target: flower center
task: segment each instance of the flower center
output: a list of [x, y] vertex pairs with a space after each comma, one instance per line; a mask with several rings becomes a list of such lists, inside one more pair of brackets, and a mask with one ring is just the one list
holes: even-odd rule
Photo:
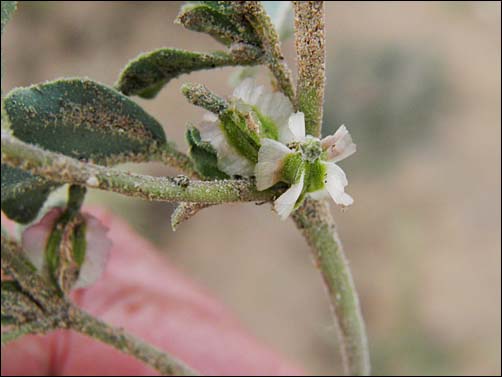
[[319, 159], [322, 153], [322, 149], [320, 140], [311, 136], [307, 136], [306, 140], [300, 144], [300, 149], [304, 160], [310, 162], [314, 162]]

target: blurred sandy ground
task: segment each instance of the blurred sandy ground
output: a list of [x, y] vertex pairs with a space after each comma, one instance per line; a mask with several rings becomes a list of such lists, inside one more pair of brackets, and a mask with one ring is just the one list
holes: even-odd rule
[[[344, 164], [350, 178], [349, 191], [357, 203], [345, 213], [333, 209], [352, 266], [368, 328], [375, 374], [450, 374], [484, 375], [501, 373], [501, 248], [500, 239], [501, 67], [500, 3], [340, 3], [327, 4], [329, 82], [325, 128], [332, 129], [345, 122], [353, 133], [360, 151]], [[268, 206], [230, 205], [207, 209], [173, 234], [168, 224], [172, 205], [138, 202], [96, 192], [90, 201], [102, 203], [128, 218], [139, 231], [162, 247], [183, 270], [217, 294], [261, 338], [315, 374], [340, 373], [334, 331], [319, 275], [311, 264], [308, 249], [290, 221], [281, 223]], [[181, 3], [68, 2], [54, 3], [21, 3], [2, 43], [5, 58], [3, 90], [64, 76], [85, 76], [112, 85], [126, 62], [141, 52], [167, 46], [206, 51], [220, 47], [209, 37], [186, 31], [172, 22]], [[183, 134], [187, 120], [197, 122], [202, 112], [189, 106], [178, 92], [182, 81], [203, 82], [223, 96], [231, 91], [226, 79], [232, 68], [209, 72], [200, 72], [174, 81], [153, 101], [137, 100], [165, 126], [167, 134], [185, 149]], [[161, 166], [141, 166], [134, 169], [160, 175], [175, 174]], [[293, 65], [293, 44], [290, 40], [284, 48]]]

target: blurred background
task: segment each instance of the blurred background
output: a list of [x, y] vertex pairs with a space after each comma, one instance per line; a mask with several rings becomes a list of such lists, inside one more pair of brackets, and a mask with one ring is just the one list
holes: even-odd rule
[[[348, 125], [359, 151], [341, 164], [349, 177], [348, 191], [356, 201], [347, 211], [333, 210], [359, 292], [368, 330], [375, 374], [452, 375], [501, 375], [501, 356], [501, 7], [499, 2], [463, 2], [382, 3], [327, 2], [327, 88], [324, 133], [331, 133], [341, 124]], [[225, 302], [253, 333], [312, 374], [341, 373], [334, 328], [319, 274], [311, 262], [307, 246], [290, 220], [282, 223], [269, 207], [246, 204], [208, 208], [173, 232], [169, 224], [173, 205], [146, 202], [95, 191], [88, 202], [103, 205], [129, 220], [137, 231], [153, 241], [182, 270]], [[85, 76], [112, 85], [125, 64], [137, 55], [163, 46], [205, 51], [222, 48], [208, 36], [191, 32], [173, 23], [181, 2], [21, 2], [2, 42], [4, 57], [3, 91], [65, 76]], [[184, 81], [200, 82], [222, 95], [229, 95], [232, 89], [227, 78], [236, 70], [230, 68], [184, 76], [172, 82], [151, 102], [134, 98], [165, 126], [166, 134], [185, 150], [184, 133], [187, 121], [198, 122], [203, 112], [189, 105], [178, 91]], [[156, 175], [175, 175], [174, 171], [157, 164], [127, 166], [127, 168]], [[290, 65], [295, 68], [293, 40], [283, 44]], [[263, 69], [259, 80], [266, 82], [267, 74]]]

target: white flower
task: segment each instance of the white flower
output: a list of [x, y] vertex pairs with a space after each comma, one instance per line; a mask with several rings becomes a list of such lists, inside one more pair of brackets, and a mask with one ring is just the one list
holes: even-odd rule
[[[264, 86], [258, 86], [253, 79], [249, 78], [241, 83], [234, 91], [232, 97], [236, 109], [244, 114], [253, 111], [257, 111], [272, 122], [279, 132], [279, 139], [282, 143], [289, 135], [287, 130], [289, 117], [293, 112], [293, 108], [288, 98], [282, 92], [266, 92]], [[217, 165], [219, 169], [229, 175], [252, 176], [254, 173], [254, 164], [238, 152], [228, 141], [220, 127], [220, 121], [216, 115], [209, 113], [204, 116], [204, 121], [201, 125], [200, 133], [202, 141], [209, 142], [217, 152]], [[280, 131], [285, 129], [285, 134]]]
[[253, 78], [247, 78], [233, 91], [233, 98], [237, 99], [239, 104], [246, 110], [246, 105], [254, 107], [263, 115], [271, 119], [279, 130], [280, 130], [286, 127], [290, 116], [293, 112], [293, 106], [287, 97], [281, 92], [266, 92], [264, 86], [258, 86]]
[[[97, 219], [93, 216], [88, 214], [82, 214], [86, 223], [86, 232], [85, 236], [86, 246], [85, 258], [80, 268], [79, 275], [72, 288], [80, 288], [90, 286], [99, 279], [103, 273], [107, 262], [112, 244], [111, 240], [106, 235], [108, 229]], [[27, 257], [38, 270], [44, 272], [47, 268], [46, 264], [45, 251], [48, 239], [52, 232], [54, 225], [63, 212], [63, 208], [53, 208], [38, 222], [28, 227], [22, 234], [22, 245]]]
[[[288, 98], [281, 92], [268, 93], [263, 86], [258, 86], [252, 78], [244, 80], [234, 91], [228, 108], [231, 114], [245, 119], [246, 130], [241, 131], [246, 149], [240, 145], [240, 140], [223, 128], [217, 115], [208, 114], [200, 130], [201, 140], [209, 142], [217, 152], [217, 167], [228, 175], [255, 176], [257, 189], [264, 190], [280, 182], [284, 182], [290, 186], [273, 204], [276, 211], [283, 220], [298, 206], [306, 195], [316, 198], [330, 197], [340, 206], [347, 206], [353, 203], [353, 199], [346, 193], [347, 179], [342, 169], [335, 164], [354, 153], [356, 148], [346, 127], [342, 125], [335, 133], [321, 140], [306, 134], [304, 113], [300, 112], [295, 113], [292, 105]], [[249, 145], [259, 147], [257, 155], [249, 152]], [[247, 131], [251, 131], [250, 142], [246, 139]]]
[[337, 162], [342, 160], [346, 158], [355, 153], [356, 149], [356, 145], [352, 141], [352, 139], [344, 124], [338, 128], [338, 130], [332, 135], [328, 136], [321, 140], [321, 144], [323, 148], [327, 151], [327, 159], [333, 162]]
[[302, 172], [300, 178], [298, 182], [290, 186], [290, 188], [283, 193], [279, 198], [275, 200], [274, 204], [274, 208], [282, 220], [286, 219], [290, 214], [293, 210], [297, 201], [301, 194], [304, 186], [304, 182], [305, 172]]
[[[300, 172], [298, 181], [290, 182], [291, 186], [274, 202], [274, 208], [283, 220], [287, 218], [297, 205], [304, 191], [309, 189], [310, 185], [304, 182], [306, 176], [305, 171], [310, 166], [314, 166], [318, 170], [311, 169], [316, 172], [325, 170], [324, 177], [313, 177], [309, 175], [309, 179], [321, 179], [321, 187], [314, 185], [316, 191], [306, 191], [305, 193], [316, 199], [324, 198], [329, 195], [338, 205], [347, 206], [353, 204], [353, 199], [343, 191], [348, 184], [344, 171], [334, 163], [339, 161], [354, 153], [356, 148], [345, 126], [341, 126], [333, 135], [328, 136], [320, 141], [316, 138], [305, 135], [304, 113], [295, 113], [289, 117], [287, 127], [279, 130], [281, 143], [271, 139], [262, 139], [255, 171], [257, 190], [264, 190], [284, 179], [283, 172], [287, 157], [295, 154], [300, 155], [305, 164], [298, 164], [296, 178]], [[281, 144], [286, 143], [291, 147]]]

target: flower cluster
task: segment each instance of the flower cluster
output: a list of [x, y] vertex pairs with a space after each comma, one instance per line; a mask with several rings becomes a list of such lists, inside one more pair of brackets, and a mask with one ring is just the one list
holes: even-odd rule
[[342, 125], [334, 134], [321, 139], [306, 134], [304, 114], [300, 112], [295, 113], [292, 105], [286, 96], [279, 92], [270, 93], [265, 91], [263, 86], [259, 86], [251, 79], [245, 79], [234, 91], [230, 105], [232, 110], [244, 118], [247, 129], [255, 135], [259, 141], [257, 159], [248, 156], [237, 147], [239, 140], [234, 140], [222, 125], [223, 120], [212, 114], [206, 116], [201, 128], [201, 139], [211, 144], [216, 151], [218, 168], [229, 176], [255, 176], [257, 189], [264, 190], [280, 182], [286, 183], [290, 186], [274, 203], [274, 208], [282, 219], [287, 218], [292, 211], [299, 206], [307, 195], [317, 199], [330, 196], [338, 205], [347, 206], [353, 203], [353, 199], [344, 191], [347, 181], [345, 174], [336, 163], [354, 153], [356, 148], [346, 127]]

